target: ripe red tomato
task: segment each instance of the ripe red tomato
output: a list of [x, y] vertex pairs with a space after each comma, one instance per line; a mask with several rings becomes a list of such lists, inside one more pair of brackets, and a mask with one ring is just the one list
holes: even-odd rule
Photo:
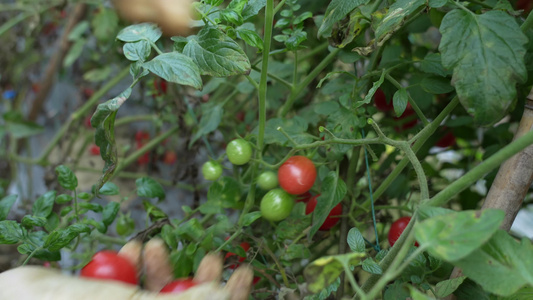
[[[319, 229], [320, 230], [325, 231], [330, 229], [336, 225], [340, 220], [340, 218], [336, 216], [342, 215], [342, 204], [340, 203], [337, 205], [331, 210], [326, 219]], [[315, 196], [310, 199], [306, 206], [306, 215], [310, 214], [314, 211], [317, 204], [317, 199], [320, 195], [320, 194]]]
[[[245, 242], [241, 242], [240, 247], [246, 252], [248, 251], [250, 247], [249, 243]], [[226, 260], [229, 258], [233, 256], [236, 256], [237, 254], [230, 252], [228, 252], [225, 257], [224, 260]], [[243, 257], [240, 257], [239, 255], [238, 262], [240, 263], [245, 262], [243, 261], [247, 258]], [[239, 265], [233, 264], [229, 266], [230, 269], [234, 269]], [[227, 237], [226, 241], [228, 239]]]
[[530, 0], [518, 0], [516, 4], [516, 8], [520, 10], [524, 10], [524, 14], [526, 15], [530, 13], [533, 8], [533, 2]]
[[196, 285], [198, 284], [192, 279], [190, 278], [180, 278], [182, 279], [177, 279], [169, 283], [164, 287], [161, 289], [160, 293], [167, 293], [178, 294], [183, 292]]
[[[408, 104], [403, 114], [399, 117], [395, 117], [394, 120], [396, 120], [402, 123], [401, 125], [397, 126], [395, 126], [395, 130], [398, 132], [403, 132], [401, 131], [407, 130], [414, 127], [417, 124], [418, 120], [416, 116], [414, 116], [416, 113], [409, 103]], [[409, 119], [409, 121], [405, 121], [404, 119]]]
[[450, 130], [449, 132], [445, 134], [442, 138], [437, 141], [435, 145], [439, 147], [446, 148], [452, 146], [456, 143], [456, 139], [452, 132]]
[[138, 130], [135, 135], [135, 141], [138, 143], [143, 143], [143, 144], [150, 139], [150, 135], [147, 131], [139, 130]]
[[288, 217], [290, 214], [294, 205], [294, 200], [292, 196], [288, 193], [282, 189], [276, 188], [266, 193], [263, 197], [260, 204], [260, 209], [262, 217], [270, 221], [280, 221]]
[[239, 111], [238, 113], [237, 111], [236, 118], [236, 119], [240, 121], [241, 122], [243, 122], [245, 118], [245, 112], [243, 111]]
[[104, 250], [95, 254], [92, 259], [81, 271], [81, 276], [107, 280], [111, 280], [120, 281], [131, 284], [138, 285], [137, 272], [133, 264], [126, 258], [119, 255], [114, 251]]
[[302, 194], [310, 190], [315, 181], [317, 173], [315, 166], [311, 160], [304, 156], [293, 156], [283, 163], [278, 172], [278, 179], [281, 187], [290, 194], [297, 195]]
[[163, 79], [159, 78], [155, 78], [153, 83], [155, 91], [154, 95], [157, 96], [161, 96], [167, 93], [167, 81]]
[[172, 165], [176, 162], [177, 158], [177, 156], [175, 152], [171, 150], [167, 150], [164, 155], [163, 162], [168, 165]]
[[96, 145], [94, 144], [90, 146], [89, 151], [91, 155], [95, 156], [100, 155], [100, 148]]
[[377, 109], [384, 112], [390, 111], [394, 109], [393, 102], [391, 98], [388, 103], [384, 92], [380, 89], [377, 89], [374, 95], [374, 103]]
[[[411, 219], [411, 217], [403, 217], [393, 222], [393, 223], [388, 234], [388, 240], [391, 247], [393, 246], [405, 229]], [[415, 246], [419, 247], [419, 244], [415, 242]]]

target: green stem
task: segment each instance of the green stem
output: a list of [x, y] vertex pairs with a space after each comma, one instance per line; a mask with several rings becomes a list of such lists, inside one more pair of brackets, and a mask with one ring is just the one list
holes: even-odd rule
[[[293, 85], [289, 82], [281, 78], [276, 75], [271, 73], [267, 73], [268, 77], [269, 77], [275, 80], [284, 85], [290, 89], [292, 89]], [[255, 66], [251, 68], [259, 72], [261, 72], [263, 71], [259, 68]]]
[[293, 72], [293, 81], [292, 86], [296, 86], [297, 82], [298, 62], [298, 50], [294, 50], [294, 55]]
[[526, 32], [527, 31], [533, 26], [533, 14], [531, 11], [528, 16], [524, 22], [521, 26], [520, 28], [522, 32]]
[[158, 54], [159, 55], [163, 54], [163, 53], [157, 46], [154, 42], [148, 39], [146, 39]]
[[[408, 101], [411, 105], [414, 110], [425, 126], [429, 124], [429, 122], [412, 97], [408, 94]], [[387, 80], [393, 84], [397, 89], [401, 89], [403, 88], [401, 84], [397, 81], [389, 74], [387, 73], [385, 76]]]
[[148, 121], [155, 121], [159, 118], [155, 115], [133, 115], [131, 116], [126, 116], [116, 120], [115, 123], [115, 127], [125, 125], [133, 122]]
[[445, 204], [449, 201], [456, 195], [474, 183], [492, 170], [500, 166], [505, 161], [527, 147], [533, 144], [533, 131], [530, 131], [500, 150], [478, 165], [461, 177], [453, 182], [432, 198], [424, 203], [423, 204], [431, 206], [441, 206]]
[[248, 75], [245, 75], [245, 78], [253, 85], [256, 90], [259, 90], [259, 86], [257, 82], [252, 78]]
[[283, 6], [286, 1], [287, 0], [283, 0], [274, 8], [273, 13], [274, 16]]
[[[350, 284], [358, 296], [362, 298], [360, 299], [367, 299], [366, 295], [365, 294], [359, 286], [356, 281], [354, 277], [352, 272], [349, 267], [348, 264], [344, 263], [343, 262], [344, 273], [347, 277]], [[342, 286], [342, 282], [341, 280], [341, 284]]]
[[292, 107], [295, 101], [304, 88], [308, 86], [311, 82], [314, 79], [318, 76], [320, 72], [330, 64], [341, 50], [342, 49], [336, 48], [327, 55], [320, 63], [320, 64], [315, 67], [303, 80], [300, 84], [293, 88], [290, 95], [288, 99], [285, 103], [281, 108], [278, 114], [280, 117], [284, 117]]
[[301, 61], [305, 61], [311, 57], [312, 57], [318, 53], [319, 53], [327, 49], [330, 43], [326, 42], [312, 49], [312, 50], [303, 54], [299, 59]]

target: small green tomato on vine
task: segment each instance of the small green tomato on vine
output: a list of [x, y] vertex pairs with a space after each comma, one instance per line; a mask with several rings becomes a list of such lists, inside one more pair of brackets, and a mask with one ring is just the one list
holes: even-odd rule
[[271, 171], [265, 171], [258, 176], [257, 183], [260, 188], [264, 190], [270, 190], [278, 186], [278, 179], [277, 174]]
[[203, 164], [202, 169], [202, 173], [205, 179], [208, 180], [214, 181], [218, 179], [221, 175], [223, 171], [222, 167], [219, 162], [213, 161], [208, 161]]
[[292, 195], [281, 189], [277, 188], [269, 191], [262, 199], [260, 205], [260, 210], [263, 218], [273, 222], [280, 221], [288, 217], [290, 214], [294, 205], [294, 200]]
[[229, 160], [232, 164], [237, 165], [243, 165], [249, 162], [252, 156], [252, 148], [250, 144], [246, 140], [242, 139], [235, 139], [228, 144], [226, 148], [226, 153]]

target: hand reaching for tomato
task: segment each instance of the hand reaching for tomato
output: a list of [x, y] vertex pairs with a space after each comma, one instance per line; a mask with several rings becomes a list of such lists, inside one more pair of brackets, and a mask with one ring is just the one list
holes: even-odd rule
[[[153, 239], [147, 243], [142, 252], [142, 243], [135, 241], [127, 243], [118, 254], [110, 251], [104, 251], [97, 253], [93, 259], [84, 269], [80, 278], [64, 274], [58, 270], [35, 266], [26, 266], [13, 269], [0, 274], [0, 299], [45, 299], [64, 300], [79, 299], [103, 300], [112, 299], [158, 300], [221, 299], [244, 300], [248, 299], [252, 285], [253, 277], [253, 272], [249, 266], [243, 265], [236, 269], [224, 287], [220, 286], [223, 261], [219, 255], [209, 254], [204, 257], [199, 266], [194, 278], [172, 280], [172, 272], [165, 243], [158, 239]], [[145, 274], [144, 284], [145, 290], [136, 285], [124, 281], [132, 282], [131, 277], [139, 278], [141, 269]], [[99, 264], [105, 270], [98, 273], [97, 268]], [[124, 268], [124, 264], [132, 264], [132, 268]], [[124, 272], [135, 272], [138, 274], [124, 274]], [[82, 277], [88, 274], [93, 277]], [[116, 254], [119, 258], [113, 259]]]

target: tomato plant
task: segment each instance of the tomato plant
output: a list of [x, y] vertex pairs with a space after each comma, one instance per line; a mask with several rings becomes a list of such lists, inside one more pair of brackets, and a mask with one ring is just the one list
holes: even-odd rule
[[213, 181], [218, 179], [222, 174], [223, 170], [221, 164], [215, 161], [208, 161], [203, 164], [202, 169], [202, 173], [205, 179]]
[[[390, 246], [394, 246], [394, 245], [403, 232], [407, 226], [411, 219], [411, 217], [402, 217], [393, 222], [389, 231], [388, 235], [388, 239]], [[416, 246], [418, 246], [418, 243], [415, 243]]]
[[180, 278], [182, 279], [178, 279], [174, 280], [166, 285], [161, 289], [160, 293], [165, 293], [178, 294], [183, 292], [197, 285], [197, 284], [193, 279], [189, 278]]
[[297, 195], [305, 193], [311, 189], [315, 181], [317, 173], [315, 166], [311, 160], [304, 156], [293, 156], [282, 164], [278, 171], [278, 179], [281, 187], [290, 194]]
[[[342, 204], [340, 203], [333, 207], [333, 208], [329, 213], [326, 219], [323, 224], [319, 227], [319, 230], [324, 230], [322, 231], [328, 230], [335, 226], [340, 220], [339, 216], [342, 215]], [[320, 195], [321, 194], [313, 196], [313, 197], [307, 202], [305, 212], [306, 214], [310, 214], [314, 211], [317, 204], [317, 199]]]
[[228, 144], [226, 148], [226, 153], [229, 161], [235, 165], [243, 165], [249, 162], [252, 156], [252, 148], [250, 144], [246, 140], [242, 139], [235, 139]]
[[80, 276], [98, 279], [119, 281], [135, 285], [138, 285], [137, 273], [136, 269], [130, 261], [113, 251], [104, 250], [95, 254], [90, 262], [86, 266], [82, 268]]
[[263, 197], [260, 204], [260, 209], [262, 217], [270, 221], [280, 221], [288, 217], [290, 214], [294, 205], [294, 200], [292, 196], [282, 189], [278, 188], [268, 191]]

